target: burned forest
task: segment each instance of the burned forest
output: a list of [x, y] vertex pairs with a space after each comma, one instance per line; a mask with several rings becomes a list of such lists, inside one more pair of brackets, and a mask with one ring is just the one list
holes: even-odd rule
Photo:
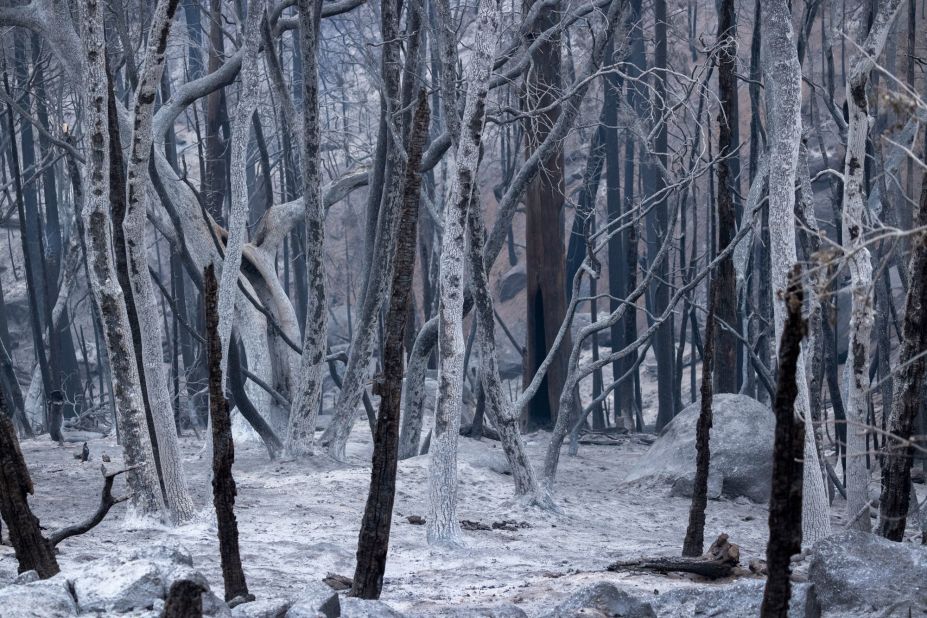
[[89, 616], [266, 618], [899, 617], [927, 615], [927, 2], [905, 0], [0, 0], [0, 618]]

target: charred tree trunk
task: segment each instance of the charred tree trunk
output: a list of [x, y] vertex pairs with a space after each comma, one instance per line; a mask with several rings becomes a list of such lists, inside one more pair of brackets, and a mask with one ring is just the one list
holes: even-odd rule
[[238, 529], [234, 509], [235, 497], [237, 493], [232, 471], [234, 459], [234, 445], [232, 440], [229, 404], [223, 388], [222, 347], [219, 335], [218, 284], [213, 267], [210, 263], [204, 270], [204, 296], [209, 376], [210, 417], [212, 426], [213, 456], [212, 464], [214, 504], [218, 526], [219, 545], [226, 601], [239, 597], [249, 598], [249, 594], [241, 562], [238, 540]]
[[[738, 186], [737, 170], [740, 166], [733, 163], [739, 156], [735, 140], [738, 119], [736, 70], [737, 58], [735, 0], [722, 0], [719, 5], [718, 26], [718, 84], [721, 107], [718, 116], [718, 149], [720, 158], [717, 169], [717, 247], [720, 252], [731, 242], [736, 232], [736, 218], [735, 197]], [[715, 308], [718, 320], [723, 324], [721, 328], [714, 329], [717, 370], [713, 377], [715, 391], [722, 393], [737, 393], [739, 372], [738, 358], [739, 343], [735, 333], [729, 329], [736, 328], [739, 333], [737, 309], [737, 295], [733, 256], [729, 256], [720, 263], [717, 274], [719, 290], [719, 299]]]
[[160, 618], [202, 618], [203, 614], [202, 601], [202, 594], [204, 590], [201, 584], [190, 580], [179, 580], [171, 584]]
[[[911, 243], [911, 257], [908, 268], [909, 276], [909, 288], [907, 293], [898, 368], [895, 380], [898, 390], [893, 403], [889, 428], [889, 437], [885, 446], [880, 503], [879, 533], [886, 538], [899, 542], [903, 540], [910, 497], [910, 481], [914, 450], [910, 442], [923, 396], [927, 346], [927, 235], [923, 231]], [[927, 227], [927, 174], [924, 174], [915, 227]]]
[[403, 367], [403, 343], [412, 293], [417, 235], [417, 227], [421, 182], [419, 170], [422, 152], [429, 122], [429, 111], [425, 91], [421, 90], [407, 151], [406, 175], [389, 304], [386, 322], [383, 377], [376, 387], [382, 399], [375, 432], [370, 488], [358, 540], [357, 561], [351, 592], [352, 596], [370, 599], [379, 598], [386, 564], [393, 507], [395, 496]]
[[797, 381], [805, 378], [797, 374], [802, 340], [807, 329], [802, 316], [803, 297], [800, 266], [792, 269], [785, 301], [787, 315], [779, 346], [779, 369], [774, 409], [776, 420], [769, 518], [770, 535], [767, 547], [767, 561], [768, 575], [761, 611], [762, 618], [787, 618], [790, 594], [790, 558], [801, 551], [802, 537], [802, 509], [805, 430], [804, 422], [796, 416], [795, 403], [799, 393]]
[[[544, 159], [541, 171], [530, 183], [525, 194], [525, 233], [527, 278], [526, 301], [527, 307], [526, 328], [527, 332], [524, 383], [528, 385], [545, 359], [564, 318], [566, 309], [563, 234], [562, 223], [564, 199], [564, 163], [562, 146], [558, 146]], [[528, 118], [525, 130], [525, 158], [529, 157], [545, 139], [561, 114], [558, 100], [561, 95], [561, 37], [556, 33], [533, 51], [533, 67], [526, 79], [524, 105]], [[548, 370], [541, 387], [528, 406], [524, 424], [529, 428], [550, 427], [556, 422], [557, 409], [566, 376], [568, 352], [571, 346], [568, 339]], [[548, 29], [556, 27], [560, 17], [559, 5], [555, 5], [541, 13], [535, 22], [529, 40]], [[530, 10], [534, 1], [525, 1], [525, 11]]]
[[34, 569], [42, 579], [56, 575], [60, 570], [55, 557], [54, 546], [43, 536], [38, 520], [30, 510], [27, 495], [34, 493], [30, 476], [22, 455], [14, 427], [7, 413], [5, 402], [0, 394], [0, 514], [6, 524], [19, 566], [19, 573]]
[[[702, 555], [704, 540], [705, 514], [706, 509], [710, 459], [710, 434], [713, 418], [712, 408], [713, 400], [713, 377], [715, 354], [715, 315], [720, 296], [727, 291], [724, 287], [727, 283], [720, 272], [711, 280], [705, 330], [705, 342], [703, 355], [700, 412], [696, 428], [696, 470], [688, 525], [682, 552], [683, 556], [696, 557]], [[724, 267], [722, 260], [719, 270]]]

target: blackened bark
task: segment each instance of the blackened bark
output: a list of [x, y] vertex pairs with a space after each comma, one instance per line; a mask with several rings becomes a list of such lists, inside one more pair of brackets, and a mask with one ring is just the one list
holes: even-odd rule
[[232, 471], [234, 459], [234, 445], [232, 440], [229, 407], [222, 384], [221, 342], [218, 331], [219, 318], [217, 305], [218, 299], [218, 286], [213, 265], [209, 263], [204, 270], [204, 296], [207, 348], [209, 369], [209, 394], [213, 444], [213, 490], [218, 529], [219, 546], [226, 601], [239, 597], [249, 597], [247, 585], [239, 551], [237, 522], [234, 512], [235, 497], [237, 493]]
[[801, 285], [801, 268], [796, 265], [791, 271], [788, 289], [784, 300], [787, 314], [779, 348], [779, 370], [774, 408], [776, 423], [774, 442], [772, 483], [769, 511], [769, 539], [767, 547], [767, 561], [768, 575], [761, 611], [761, 618], [787, 618], [790, 594], [790, 558], [801, 551], [802, 531], [803, 460], [805, 431], [804, 422], [796, 416], [794, 406], [798, 391], [796, 374], [802, 339], [806, 332], [806, 324], [802, 316], [803, 293]]
[[395, 494], [403, 368], [403, 344], [412, 291], [417, 237], [417, 227], [421, 182], [419, 171], [422, 152], [429, 122], [429, 111], [426, 94], [422, 89], [409, 141], [404, 196], [401, 209], [389, 306], [385, 324], [384, 365], [382, 380], [375, 385], [382, 399], [375, 432], [370, 488], [358, 540], [357, 561], [351, 592], [352, 596], [370, 599], [379, 598], [385, 569]]
[[[562, 212], [564, 202], [563, 149], [558, 145], [543, 162], [541, 171], [530, 183], [525, 194], [525, 230], [527, 281], [527, 333], [524, 384], [528, 385], [545, 359], [565, 316], [566, 306]], [[561, 38], [557, 33], [533, 52], [533, 67], [526, 81], [524, 104], [529, 117], [525, 130], [525, 157], [529, 157], [548, 136], [560, 113], [558, 100], [561, 95]], [[526, 424], [529, 428], [552, 426], [556, 420], [558, 405], [566, 377], [570, 343], [568, 337], [560, 347], [555, 360], [550, 366], [541, 387], [527, 407]], [[529, 40], [557, 24], [560, 19], [559, 5], [541, 12], [528, 36]], [[526, 0], [524, 9], [529, 11], [535, 0]]]
[[38, 520], [33, 514], [29, 506], [27, 496], [33, 493], [32, 482], [21, 451], [14, 427], [7, 413], [4, 400], [0, 394], [0, 512], [7, 527], [19, 566], [19, 573], [34, 569], [42, 579], [56, 575], [60, 570], [56, 560], [53, 545], [43, 536]]
[[[737, 121], [737, 84], [735, 75], [737, 60], [735, 0], [722, 0], [719, 5], [718, 26], [718, 85], [721, 108], [718, 115], [718, 149], [720, 158], [717, 168], [717, 201], [718, 251], [722, 251], [731, 243], [736, 231], [736, 215], [734, 198], [737, 188], [736, 169], [731, 160], [738, 157], [737, 144], [733, 142], [733, 134]], [[737, 298], [733, 256], [729, 255], [719, 264], [717, 275], [719, 288], [719, 299], [715, 308], [719, 320], [728, 327], [714, 328], [717, 369], [713, 377], [715, 390], [722, 393], [738, 392], [738, 356], [739, 340], [728, 328], [738, 328]]]
[[199, 583], [189, 580], [177, 580], [170, 587], [163, 611], [160, 618], [199, 618], [203, 617], [202, 596], [204, 589]]
[[700, 412], [696, 428], [696, 470], [688, 524], [682, 552], [682, 556], [695, 557], [702, 555], [704, 540], [705, 514], [706, 508], [710, 458], [710, 432], [713, 420], [713, 376], [715, 357], [716, 312], [720, 296], [726, 292], [724, 288], [726, 283], [720, 274], [711, 279], [705, 329], [705, 342], [703, 355]]
[[[911, 256], [908, 268], [909, 283], [902, 329], [901, 349], [896, 379], [898, 391], [893, 403], [887, 443], [884, 450], [880, 504], [879, 533], [886, 538], [896, 541], [903, 541], [910, 495], [913, 448], [910, 442], [921, 401], [927, 359], [924, 354], [927, 349], [927, 234], [922, 231], [911, 243]], [[927, 173], [923, 180], [915, 228], [923, 229], [927, 224]]]
[[[223, 204], [225, 197], [225, 154], [226, 150], [224, 142], [220, 135], [224, 94], [221, 88], [207, 94], [205, 108], [205, 170], [204, 185], [202, 190], [208, 213], [220, 224], [224, 223]], [[210, 0], [209, 8], [211, 25], [209, 38], [210, 44], [207, 65], [208, 72], [213, 73], [222, 66], [224, 51], [224, 39], [221, 0]]]

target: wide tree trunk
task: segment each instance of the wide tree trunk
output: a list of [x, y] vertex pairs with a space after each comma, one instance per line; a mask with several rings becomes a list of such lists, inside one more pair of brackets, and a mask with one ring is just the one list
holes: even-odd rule
[[[529, 384], [547, 355], [565, 315], [566, 304], [565, 263], [563, 240], [564, 166], [562, 145], [558, 145], [543, 158], [540, 171], [529, 184], [525, 196], [525, 230], [527, 286], [526, 291], [526, 348], [523, 384]], [[561, 37], [556, 33], [533, 51], [532, 58], [533, 64], [525, 83], [524, 107], [527, 117], [525, 131], [525, 157], [530, 157], [548, 135], [560, 113], [558, 100], [561, 96]], [[568, 340], [546, 372], [545, 382], [528, 405], [524, 421], [527, 428], [550, 427], [555, 423], [558, 404], [566, 375], [566, 367], [570, 347]], [[544, 10], [534, 23], [530, 38], [556, 26], [560, 19], [559, 4]], [[527, 13], [535, 2], [527, 0], [524, 9]]]

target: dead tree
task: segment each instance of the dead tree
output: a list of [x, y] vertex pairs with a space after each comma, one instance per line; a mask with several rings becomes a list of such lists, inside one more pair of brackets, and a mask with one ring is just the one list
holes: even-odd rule
[[700, 412], [696, 428], [696, 470], [688, 524], [682, 552], [683, 556], [695, 557], [701, 555], [704, 541], [705, 511], [707, 504], [707, 495], [710, 459], [710, 430], [712, 426], [713, 376], [715, 349], [715, 313], [721, 287], [727, 282], [719, 275], [711, 279], [706, 321], [702, 370], [701, 397]]
[[177, 580], [170, 587], [161, 618], [199, 618], [203, 617], [202, 600], [204, 589], [201, 584], [190, 580]]
[[640, 571], [661, 573], [682, 572], [695, 574], [710, 579], [717, 579], [733, 575], [738, 567], [740, 559], [740, 550], [738, 545], [729, 542], [729, 535], [721, 533], [716, 540], [705, 554], [697, 557], [666, 557], [644, 558], [638, 560], [617, 562], [610, 565], [606, 568], [612, 572], [635, 571]]
[[421, 181], [419, 170], [422, 152], [429, 122], [429, 111], [425, 91], [421, 90], [409, 143], [404, 194], [401, 212], [388, 312], [385, 323], [386, 335], [384, 344], [383, 377], [375, 386], [376, 393], [382, 397], [375, 433], [370, 488], [358, 540], [357, 561], [351, 592], [352, 596], [370, 599], [379, 598], [385, 570], [395, 492], [403, 368], [403, 346], [413, 284]]
[[[899, 388], [898, 396], [894, 398], [889, 429], [890, 435], [885, 446], [880, 501], [879, 533], [886, 538], [902, 542], [906, 525], [906, 518], [910, 497], [910, 476], [913, 457], [913, 447], [910, 440], [921, 404], [927, 358], [924, 353], [927, 349], [927, 233], [923, 232], [911, 242], [911, 256], [908, 268], [910, 286], [907, 293], [898, 370], [894, 382]], [[927, 224], [927, 174], [924, 174], [915, 227], [923, 229]]]
[[101, 470], [104, 480], [100, 503], [94, 514], [83, 522], [56, 530], [50, 534], [49, 541], [52, 546], [56, 546], [62, 541], [68, 538], [86, 533], [101, 523], [113, 506], [127, 500], [130, 496], [113, 497], [112, 488], [116, 476], [127, 472], [132, 468], [125, 468], [114, 471], [107, 471], [104, 465], [101, 465]]
[[767, 561], [768, 575], [761, 611], [762, 618], [787, 618], [790, 594], [790, 558], [801, 551], [802, 532], [803, 465], [805, 433], [804, 421], [795, 415], [795, 401], [799, 393], [796, 376], [802, 340], [806, 332], [806, 324], [802, 316], [803, 295], [800, 266], [796, 265], [792, 270], [784, 300], [787, 314], [779, 346], [779, 371], [774, 407], [776, 422], [774, 444], [772, 482], [769, 510], [769, 539], [767, 547]]
[[19, 572], [35, 570], [43, 580], [60, 572], [52, 543], [43, 536], [38, 520], [31, 511], [28, 502], [27, 496], [33, 493], [33, 485], [21, 451], [14, 427], [6, 411], [2, 395], [0, 393], [0, 513], [6, 524], [19, 566]]
[[232, 440], [229, 407], [223, 388], [222, 345], [219, 335], [218, 286], [213, 265], [209, 263], [204, 270], [204, 299], [209, 378], [209, 396], [213, 446], [213, 492], [218, 528], [219, 546], [226, 601], [239, 597], [248, 598], [249, 594], [240, 558], [237, 522], [234, 512], [236, 488], [232, 472], [232, 465], [234, 461], [234, 445]]

